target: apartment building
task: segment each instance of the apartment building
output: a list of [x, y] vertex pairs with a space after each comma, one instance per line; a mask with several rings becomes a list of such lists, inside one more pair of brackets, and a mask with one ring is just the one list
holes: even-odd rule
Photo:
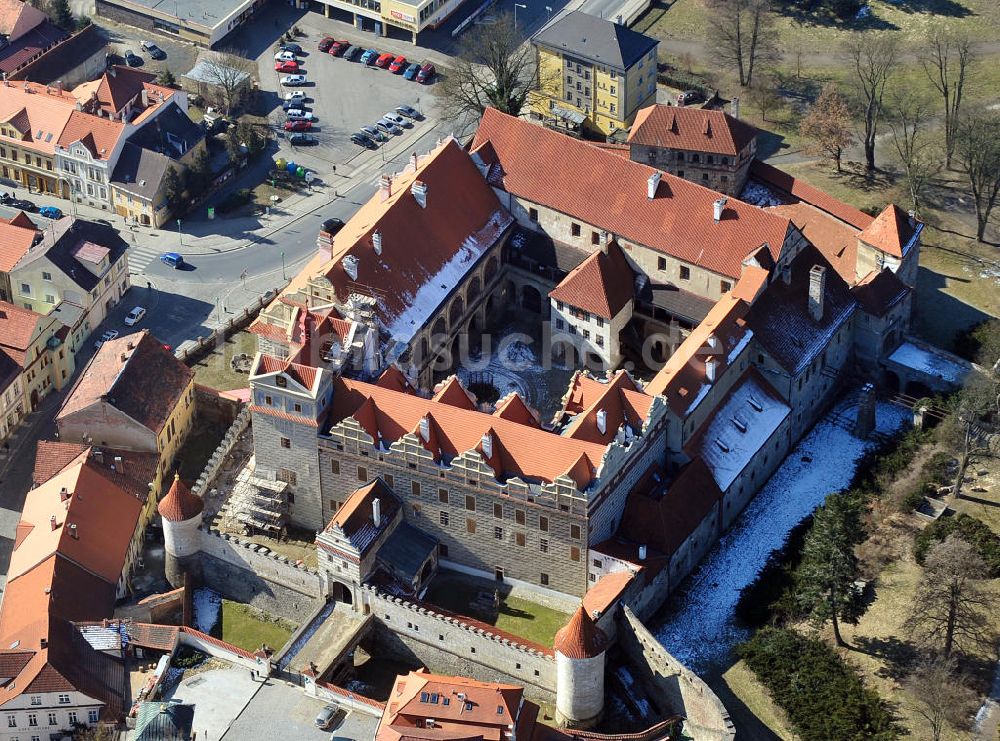
[[[4, 402], [9, 414], [14, 414], [13, 425], [22, 416], [35, 410], [42, 399], [53, 391], [62, 388], [74, 371], [74, 355], [67, 346], [68, 330], [52, 315], [44, 315], [0, 301], [0, 354], [6, 357], [10, 376], [16, 368], [20, 379], [7, 387], [10, 394], [9, 401]], [[20, 397], [14, 393], [20, 388]]]

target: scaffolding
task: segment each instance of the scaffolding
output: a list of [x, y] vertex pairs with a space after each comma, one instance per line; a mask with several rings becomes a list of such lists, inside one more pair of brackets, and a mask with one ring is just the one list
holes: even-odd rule
[[281, 481], [264, 479], [253, 474], [252, 470], [248, 467], [240, 471], [222, 513], [224, 528], [229, 531], [241, 530], [246, 535], [261, 534], [278, 539], [284, 537], [288, 519], [288, 483]]

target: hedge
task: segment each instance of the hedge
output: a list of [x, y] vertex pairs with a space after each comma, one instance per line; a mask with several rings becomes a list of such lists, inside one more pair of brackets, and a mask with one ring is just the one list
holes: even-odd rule
[[989, 577], [994, 578], [1000, 577], [1000, 537], [987, 524], [962, 512], [955, 517], [943, 517], [928, 525], [916, 538], [914, 544], [914, 554], [918, 563], [922, 565], [931, 546], [943, 541], [950, 535], [954, 533], [973, 546], [986, 564]]
[[866, 687], [857, 671], [822, 641], [801, 635], [789, 629], [768, 627], [759, 630], [753, 638], [739, 647], [740, 656], [768, 690], [773, 700], [784, 709], [794, 729], [803, 741], [889, 741], [899, 738], [901, 731], [888, 706], [875, 691]]

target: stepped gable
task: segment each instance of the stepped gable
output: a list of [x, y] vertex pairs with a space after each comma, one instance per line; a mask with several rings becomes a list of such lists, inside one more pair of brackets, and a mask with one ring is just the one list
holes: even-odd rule
[[167, 494], [158, 505], [158, 512], [165, 520], [176, 522], [188, 520], [198, 515], [203, 511], [204, 503], [200, 496], [195, 495], [187, 485], [180, 479], [179, 474], [175, 474], [174, 480]]
[[566, 625], [557, 632], [554, 641], [554, 648], [556, 652], [571, 659], [584, 659], [593, 658], [601, 654], [607, 647], [608, 640], [606, 634], [593, 621], [581, 604]]

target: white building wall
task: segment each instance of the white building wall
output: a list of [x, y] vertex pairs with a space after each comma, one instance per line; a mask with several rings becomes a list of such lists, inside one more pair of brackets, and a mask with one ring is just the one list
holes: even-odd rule
[[93, 724], [98, 720], [102, 703], [77, 691], [21, 694], [0, 707], [0, 741], [32, 741], [37, 738], [41, 741], [48, 741], [50, 734], [71, 730], [74, 723]]

